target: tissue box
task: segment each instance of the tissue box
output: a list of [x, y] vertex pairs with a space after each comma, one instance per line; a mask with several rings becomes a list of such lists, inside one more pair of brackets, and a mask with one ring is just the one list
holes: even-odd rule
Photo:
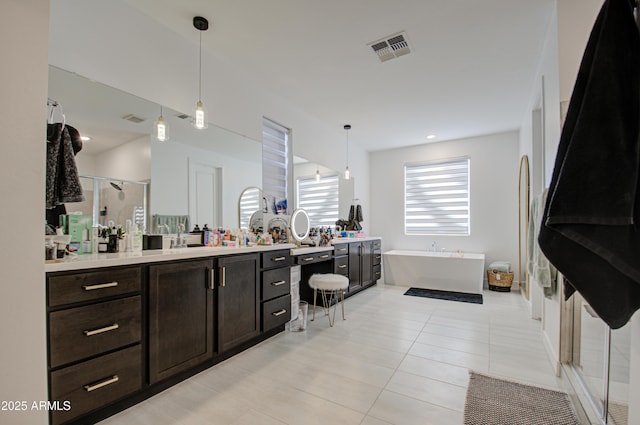
[[163, 249], [163, 235], [143, 235], [143, 250], [148, 250]]

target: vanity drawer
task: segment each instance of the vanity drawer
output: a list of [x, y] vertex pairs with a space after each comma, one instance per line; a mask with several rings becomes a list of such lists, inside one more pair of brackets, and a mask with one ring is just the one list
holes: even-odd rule
[[376, 281], [380, 279], [381, 277], [381, 265], [379, 264], [373, 266], [373, 280]]
[[54, 368], [75, 361], [140, 341], [141, 337], [141, 296], [132, 297], [54, 312], [49, 314], [50, 366]]
[[373, 254], [372, 263], [373, 265], [377, 265], [381, 264], [382, 255], [380, 251], [378, 250], [374, 250]]
[[334, 247], [334, 257], [344, 256], [348, 255], [349, 251], [349, 244], [345, 243], [343, 244], [335, 244]]
[[262, 327], [263, 333], [286, 323], [291, 319], [291, 295], [286, 295], [263, 303], [262, 306]]
[[286, 250], [279, 250], [266, 252], [262, 253], [262, 268], [267, 269], [279, 267], [284, 267], [289, 266], [293, 264], [292, 258], [290, 254], [290, 250], [288, 249]]
[[348, 275], [349, 267], [348, 269], [349, 263], [349, 258], [348, 256], [344, 256], [342, 257], [338, 257], [334, 258], [334, 273], [346, 276]]
[[319, 253], [303, 255], [296, 256], [296, 263], [301, 265], [314, 263], [324, 261], [330, 260], [332, 256], [330, 251], [317, 252]]
[[381, 241], [382, 240], [376, 239], [372, 241], [373, 245], [373, 249], [376, 250], [380, 250], [381, 248]]
[[289, 294], [291, 286], [290, 285], [291, 274], [290, 267], [281, 268], [265, 271], [262, 274], [262, 300], [269, 300], [284, 295]]
[[67, 411], [55, 409], [52, 413], [52, 424], [59, 424], [104, 406], [140, 389], [142, 385], [141, 346], [137, 345], [132, 347], [102, 356], [73, 366], [61, 369], [51, 373], [51, 392], [50, 397], [52, 401], [58, 401], [62, 409], [66, 400], [70, 403], [71, 409]]
[[87, 301], [94, 301], [102, 298], [141, 291], [141, 267], [126, 267], [80, 273], [53, 275], [48, 278], [48, 284], [49, 308], [61, 305]]

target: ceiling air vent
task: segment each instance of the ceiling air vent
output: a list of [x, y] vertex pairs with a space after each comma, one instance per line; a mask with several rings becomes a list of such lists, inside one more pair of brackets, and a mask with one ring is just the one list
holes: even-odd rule
[[123, 115], [122, 119], [129, 121], [133, 123], [138, 124], [145, 121], [145, 119], [140, 117], [133, 114], [128, 114], [124, 116]]
[[376, 54], [382, 63], [383, 62], [405, 55], [411, 52], [405, 32], [400, 32], [368, 44]]

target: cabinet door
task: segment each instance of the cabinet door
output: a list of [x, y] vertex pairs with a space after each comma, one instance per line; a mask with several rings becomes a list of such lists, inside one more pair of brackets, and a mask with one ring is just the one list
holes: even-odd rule
[[214, 341], [215, 334], [214, 325], [214, 295], [210, 285], [210, 276], [213, 265], [213, 260], [196, 260], [192, 261], [153, 265], [149, 266], [149, 380], [153, 383], [195, 366], [213, 357], [215, 348]]
[[260, 331], [260, 295], [259, 254], [248, 254], [218, 258], [218, 323], [220, 348], [222, 352], [229, 350], [259, 335]]
[[349, 243], [349, 267], [348, 265], [349, 272], [349, 290], [353, 290], [361, 288], [361, 267], [360, 269], [362, 250], [362, 243]]
[[374, 253], [373, 246], [373, 242], [364, 242], [360, 245], [362, 246], [361, 265], [361, 285], [364, 287], [371, 285], [373, 282], [373, 272], [372, 274], [373, 267]]

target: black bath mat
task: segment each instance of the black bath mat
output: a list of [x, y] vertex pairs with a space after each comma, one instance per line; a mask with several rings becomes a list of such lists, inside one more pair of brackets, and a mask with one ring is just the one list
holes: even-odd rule
[[447, 300], [471, 303], [479, 304], [483, 304], [483, 298], [481, 294], [475, 294], [458, 292], [415, 288], [412, 287], [403, 294], [406, 295], [423, 297]]

